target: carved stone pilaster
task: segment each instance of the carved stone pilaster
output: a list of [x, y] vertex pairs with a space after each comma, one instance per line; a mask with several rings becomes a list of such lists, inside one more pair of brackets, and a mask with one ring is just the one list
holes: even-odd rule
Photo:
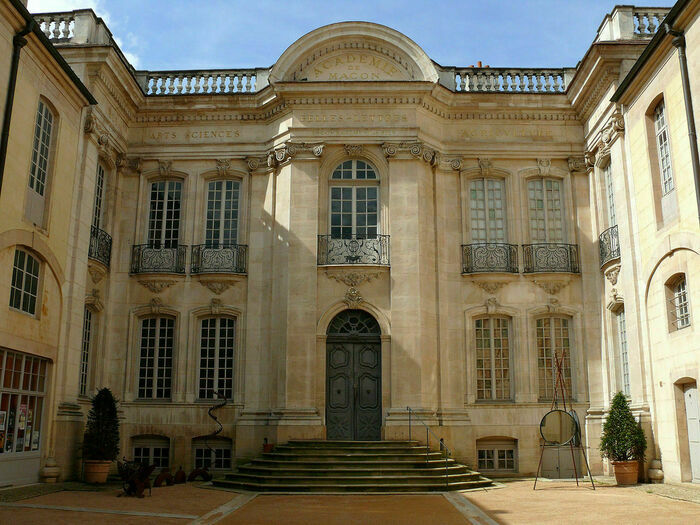
[[573, 156], [568, 158], [568, 166], [570, 172], [587, 172], [587, 165], [586, 160], [584, 156], [577, 156], [575, 157]]
[[384, 153], [387, 158], [394, 158], [401, 153], [409, 155], [415, 158], [419, 158], [433, 166], [437, 164], [439, 160], [439, 156], [437, 151], [424, 145], [422, 142], [412, 142], [410, 143], [383, 143], [382, 148]]
[[115, 163], [117, 170], [125, 174], [140, 174], [142, 170], [142, 162], [140, 157], [129, 157], [123, 153], [119, 153], [116, 158]]

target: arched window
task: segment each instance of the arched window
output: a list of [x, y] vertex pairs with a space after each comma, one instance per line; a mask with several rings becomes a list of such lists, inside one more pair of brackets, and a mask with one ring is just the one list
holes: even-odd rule
[[144, 399], [167, 399], [171, 398], [172, 380], [172, 373], [175, 333], [175, 319], [168, 317], [149, 317], [141, 320], [138, 390], [138, 397]]
[[507, 317], [488, 317], [475, 320], [476, 365], [477, 399], [482, 400], [511, 400], [510, 350], [511, 344], [510, 323]]
[[35, 123], [29, 181], [26, 213], [29, 220], [38, 225], [43, 226], [46, 201], [46, 191], [49, 183], [48, 179], [50, 171], [52, 151], [52, 145], [55, 115], [44, 100], [39, 100]]
[[239, 207], [240, 180], [214, 180], [207, 183], [207, 203], [205, 237], [206, 248], [218, 248], [227, 247], [238, 243]]
[[355, 159], [345, 161], [336, 167], [331, 176], [330, 184], [330, 236], [334, 239], [350, 239], [355, 238], [362, 239], [375, 238], [380, 232], [379, 207], [379, 182], [375, 169], [367, 162]]
[[182, 182], [178, 180], [160, 180], [150, 183], [150, 199], [148, 229], [147, 235], [149, 248], [176, 248], [179, 244], [181, 204]]
[[200, 320], [200, 350], [198, 398], [203, 399], [214, 399], [217, 392], [230, 400], [233, 398], [234, 361], [236, 340], [236, 319], [231, 317], [213, 317]]
[[479, 242], [502, 243], [506, 241], [505, 183], [503, 179], [479, 179], [470, 180], [470, 212], [471, 240], [475, 243]]
[[327, 335], [358, 335], [377, 336], [381, 335], [381, 330], [379, 324], [373, 316], [362, 310], [344, 310], [334, 317], [327, 329]]
[[531, 243], [559, 243], [564, 242], [565, 233], [564, 228], [563, 184], [561, 180], [552, 178], [535, 178], [528, 181], [529, 218], [530, 226]]
[[538, 374], [539, 400], [549, 400], [553, 398], [557, 377], [557, 369], [556, 360], [561, 364], [561, 370], [565, 393], [571, 398], [573, 397], [571, 377], [571, 348], [569, 319], [564, 317], [544, 317], [536, 320], [536, 340], [538, 360]]
[[36, 309], [39, 292], [39, 281], [40, 265], [39, 260], [34, 257], [27, 251], [17, 248], [15, 252], [10, 293], [10, 307], [32, 315], [36, 315]]

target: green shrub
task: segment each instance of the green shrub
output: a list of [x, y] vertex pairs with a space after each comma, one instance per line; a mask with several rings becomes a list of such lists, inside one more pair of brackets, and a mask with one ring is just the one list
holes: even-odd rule
[[600, 450], [603, 457], [615, 461], [643, 460], [647, 445], [645, 436], [641, 427], [635, 420], [625, 396], [622, 392], [618, 392], [613, 399], [607, 419], [603, 426], [603, 431], [600, 446]]
[[83, 459], [90, 460], [99, 460], [114, 461], [119, 453], [119, 422], [117, 412], [117, 401], [108, 388], [101, 388], [92, 399], [92, 407], [89, 413], [83, 441]]

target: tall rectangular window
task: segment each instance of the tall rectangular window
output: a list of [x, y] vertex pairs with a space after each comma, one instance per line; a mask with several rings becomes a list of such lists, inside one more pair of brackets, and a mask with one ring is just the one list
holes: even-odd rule
[[507, 400], [511, 398], [511, 387], [509, 369], [510, 348], [509, 341], [509, 322], [507, 318], [486, 318], [475, 320], [477, 392], [477, 400]]
[[230, 400], [233, 396], [233, 383], [235, 340], [235, 318], [220, 317], [201, 320], [199, 392], [199, 398], [206, 399], [214, 399], [217, 391]]
[[627, 341], [626, 328], [626, 322], [625, 311], [623, 308], [619, 313], [617, 317], [620, 358], [620, 362], [622, 381], [622, 388], [625, 395], [630, 397], [630, 379], [629, 362]]
[[96, 228], [102, 228], [102, 211], [104, 187], [104, 169], [102, 165], [98, 163], [97, 168], [94, 203], [93, 210], [92, 226]]
[[608, 216], [609, 222], [609, 227], [615, 226], [617, 223], [616, 218], [615, 203], [613, 182], [612, 177], [611, 162], [608, 163], [603, 170], [607, 201]]
[[225, 180], [223, 181], [212, 181], [208, 183], [206, 229], [205, 235], [207, 247], [216, 248], [237, 244], [238, 240], [238, 222], [240, 181]]
[[92, 335], [92, 312], [87, 306], [84, 310], [84, 319], [82, 337], [82, 343], [80, 369], [79, 382], [79, 394], [84, 396], [87, 392], [89, 362], [89, 358]]
[[671, 162], [668, 130], [665, 113], [665, 105], [663, 100], [656, 107], [654, 111], [654, 122], [657, 151], [662, 182], [662, 190], [664, 196], [674, 189], [674, 183]]
[[175, 319], [164, 317], [142, 319], [141, 325], [138, 395], [139, 398], [169, 399], [171, 395], [172, 372]]
[[529, 216], [531, 243], [559, 243], [564, 241], [563, 206], [563, 199], [562, 182], [557, 179], [545, 179], [540, 178], [529, 180], [528, 185]]
[[156, 181], [151, 184], [149, 220], [148, 227], [148, 243], [151, 248], [174, 248], [178, 246], [180, 225], [182, 182], [170, 180], [168, 181]]
[[54, 115], [46, 104], [40, 100], [38, 106], [35, 124], [33, 142], [29, 181], [28, 185], [29, 191], [27, 197], [27, 216], [34, 224], [43, 225], [44, 221], [45, 199], [50, 163], [50, 152], [54, 119]]
[[[557, 378], [556, 358], [560, 362], [563, 382], [566, 395], [573, 397], [571, 378], [571, 370], [569, 320], [565, 318], [553, 317], [536, 319], [536, 340], [538, 356], [538, 372], [539, 398], [543, 400], [552, 399]], [[560, 397], [563, 392], [559, 391]]]
[[368, 239], [375, 238], [379, 233], [379, 189], [377, 176], [373, 167], [364, 161], [353, 159], [342, 162], [332, 173], [330, 184], [330, 234], [332, 239], [350, 239], [354, 236], [360, 239]]
[[39, 261], [27, 252], [20, 249], [16, 249], [14, 258], [10, 298], [10, 307], [32, 315], [36, 314], [36, 306], [38, 294], [39, 274]]
[[505, 243], [505, 211], [504, 206], [505, 186], [503, 180], [495, 179], [478, 179], [470, 181], [470, 207], [471, 239], [473, 243], [484, 242]]

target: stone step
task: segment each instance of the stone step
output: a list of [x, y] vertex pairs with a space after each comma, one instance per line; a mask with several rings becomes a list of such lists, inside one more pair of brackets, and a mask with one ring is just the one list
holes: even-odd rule
[[[358, 476], [287, 476], [248, 474], [242, 473], [226, 474], [225, 480], [243, 483], [278, 484], [299, 484], [303, 485], [312, 484], [337, 485], [376, 484], [394, 484], [398, 485], [405, 484], [411, 485], [432, 483], [436, 484], [445, 483], [446, 477], [443, 471], [443, 475], [422, 476], [418, 475], [411, 476], [407, 475], [389, 475], [381, 474]], [[466, 474], [451, 474], [447, 476], [449, 483], [477, 481], [482, 477], [477, 473], [468, 473]]]
[[307, 453], [285, 452], [270, 452], [261, 454], [263, 458], [274, 460], [309, 460], [324, 461], [328, 462], [337, 460], [346, 461], [350, 460], [359, 462], [372, 461], [412, 460], [417, 462], [421, 461], [426, 462], [426, 455], [429, 460], [445, 459], [441, 452], [419, 453], [412, 452], [408, 453], [389, 453], [345, 452], [323, 452]]
[[[251, 461], [252, 465], [276, 467], [290, 466], [297, 467], [322, 469], [345, 468], [367, 468], [370, 466], [374, 468], [428, 468], [433, 467], [435, 468], [444, 467], [445, 463], [444, 459], [425, 461], [424, 457], [420, 459], [389, 460], [377, 461], [370, 463], [366, 461], [358, 462], [353, 459], [339, 460], [324, 462], [304, 457], [298, 460], [280, 459], [256, 458]], [[448, 466], [456, 464], [454, 460], [448, 459]]]
[[214, 480], [213, 484], [218, 487], [236, 490], [266, 491], [273, 492], [418, 492], [463, 490], [489, 486], [492, 484], [491, 480], [484, 478], [478, 480], [451, 483], [423, 483], [401, 484], [338, 484], [314, 483], [301, 484], [285, 483], [272, 484], [244, 482], [224, 480]]
[[284, 445], [288, 446], [309, 447], [322, 448], [345, 447], [370, 447], [375, 448], [405, 446], [418, 446], [419, 442], [415, 440], [379, 441], [359, 441], [337, 440], [330, 440], [326, 441], [322, 440], [291, 440]]
[[425, 455], [426, 447], [408, 445], [388, 447], [389, 446], [381, 447], [362, 446], [358, 447], [348, 446], [325, 447], [325, 448], [318, 447], [287, 445], [279, 445], [274, 448], [273, 453], [313, 454], [326, 454], [331, 455], [335, 454], [358, 453], [367, 453], [372, 454], [376, 453], [385, 454], [421, 454]]
[[[338, 467], [332, 468], [308, 468], [292, 466], [273, 467], [248, 464], [238, 467], [237, 472], [248, 474], [284, 476], [312, 476], [316, 477], [337, 476], [363, 476], [379, 474], [391, 476], [396, 475], [419, 476], [444, 475], [445, 470], [444, 465], [440, 467], [420, 468], [406, 468], [386, 467], [382, 465], [372, 466], [357, 466], [353, 468]], [[473, 474], [478, 475], [463, 465], [453, 464], [447, 468], [449, 474]]]

